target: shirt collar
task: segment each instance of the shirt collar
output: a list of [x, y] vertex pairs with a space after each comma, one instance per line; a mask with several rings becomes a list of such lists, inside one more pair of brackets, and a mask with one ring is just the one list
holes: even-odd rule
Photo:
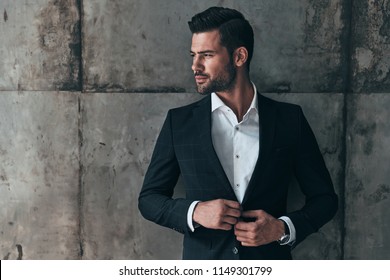
[[[224, 106], [227, 107], [227, 106], [218, 96], [214, 91], [212, 94], [211, 92], [211, 112], [213, 112], [218, 109]], [[254, 96], [252, 100], [251, 104], [248, 110], [248, 112], [253, 109], [255, 109], [258, 113], [258, 101], [257, 90], [255, 85], [252, 81], [252, 84], [254, 92]]]

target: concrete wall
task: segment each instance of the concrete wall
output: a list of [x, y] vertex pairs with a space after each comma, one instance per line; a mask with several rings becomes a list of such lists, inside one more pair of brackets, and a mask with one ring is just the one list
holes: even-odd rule
[[[196, 1], [173, 0], [167, 1], [133, 0], [110, 1], [106, 0], [1, 0], [0, 8], [0, 259], [176, 259], [181, 257], [182, 235], [145, 221], [137, 211], [137, 198], [156, 138], [168, 109], [189, 103], [200, 98], [195, 92], [189, 53], [191, 36], [186, 24], [192, 15], [212, 5], [220, 5], [236, 8], [244, 13], [255, 29], [255, 53], [252, 65], [252, 78], [259, 90], [274, 98], [300, 104], [312, 126], [340, 197], [340, 210], [331, 222], [292, 251], [296, 259], [390, 259], [389, 222], [390, 179], [387, 165], [390, 159], [390, 114], [387, 109], [390, 105], [390, 0], [352, 0]], [[302, 204], [302, 195], [293, 183], [288, 207], [295, 208]], [[182, 187], [179, 182], [178, 197]]]

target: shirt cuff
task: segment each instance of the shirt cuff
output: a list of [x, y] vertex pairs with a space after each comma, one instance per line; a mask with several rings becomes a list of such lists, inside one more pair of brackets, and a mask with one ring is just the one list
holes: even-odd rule
[[194, 201], [190, 206], [187, 213], [187, 222], [188, 226], [193, 233], [195, 230], [193, 220], [193, 214], [195, 207], [200, 201]]
[[296, 231], [294, 225], [289, 217], [285, 216], [283, 216], [279, 218], [279, 219], [284, 221], [287, 225], [289, 229], [290, 235], [290, 239], [285, 244], [292, 245], [295, 243], [296, 239]]

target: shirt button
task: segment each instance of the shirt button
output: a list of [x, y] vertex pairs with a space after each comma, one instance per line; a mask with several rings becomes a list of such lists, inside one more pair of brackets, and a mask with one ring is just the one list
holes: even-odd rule
[[236, 247], [235, 246], [232, 250], [232, 251], [234, 254], [238, 254], [238, 248]]
[[239, 127], [235, 127], [235, 128], [238, 132], [239, 128]]

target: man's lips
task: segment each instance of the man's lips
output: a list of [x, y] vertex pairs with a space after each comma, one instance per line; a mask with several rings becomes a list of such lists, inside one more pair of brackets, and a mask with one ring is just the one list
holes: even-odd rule
[[208, 76], [207, 75], [197, 74], [196, 76], [195, 74], [195, 79], [197, 83], [204, 83], [208, 78]]

